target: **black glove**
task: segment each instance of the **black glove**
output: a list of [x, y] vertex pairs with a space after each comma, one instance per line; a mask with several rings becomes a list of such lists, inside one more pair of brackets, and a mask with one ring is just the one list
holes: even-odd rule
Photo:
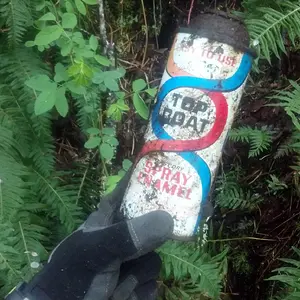
[[[48, 262], [40, 273], [36, 275], [31, 282], [20, 287], [6, 299], [11, 300], [19, 299], [40, 300], [103, 300], [110, 299], [115, 300], [136, 299], [151, 300], [156, 299], [156, 278], [160, 270], [161, 262], [158, 255], [152, 251], [161, 245], [171, 236], [173, 229], [173, 219], [169, 214], [163, 211], [156, 211], [128, 221], [120, 220], [119, 210], [127, 180], [125, 180], [118, 187], [107, 199], [102, 200], [98, 211], [91, 214], [85, 223], [76, 231], [59, 244], [51, 255]], [[22, 298], [16, 298], [19, 294]]]

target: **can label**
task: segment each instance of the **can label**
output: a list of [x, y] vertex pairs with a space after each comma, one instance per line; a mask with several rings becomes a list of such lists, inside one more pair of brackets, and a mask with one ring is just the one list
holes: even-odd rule
[[174, 235], [180, 237], [190, 237], [196, 233], [201, 217], [201, 208], [207, 199], [212, 181], [215, 175], [221, 156], [223, 147], [228, 131], [232, 124], [252, 62], [250, 55], [239, 52], [229, 45], [212, 41], [186, 33], [178, 33], [172, 48], [157, 98], [145, 136], [145, 144], [139, 156], [123, 200], [122, 210], [129, 219], [154, 210], [165, 210], [171, 214], [175, 221]]

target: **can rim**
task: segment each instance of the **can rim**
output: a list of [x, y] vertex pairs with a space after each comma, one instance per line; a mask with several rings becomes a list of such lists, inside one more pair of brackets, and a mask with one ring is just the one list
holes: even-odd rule
[[[198, 36], [201, 38], [207, 38], [210, 40], [216, 41], [217, 42], [221, 42], [214, 39], [212, 39], [212, 37], [207, 34], [204, 33], [202, 36], [199, 36], [199, 29], [194, 29], [190, 27], [180, 27], [177, 31], [177, 33], [188, 33], [196, 35], [194, 36]], [[253, 58], [257, 58], [257, 52], [253, 49], [249, 47], [246, 47], [237, 42], [235, 43], [227, 42], [227, 44], [242, 52], [250, 54]]]

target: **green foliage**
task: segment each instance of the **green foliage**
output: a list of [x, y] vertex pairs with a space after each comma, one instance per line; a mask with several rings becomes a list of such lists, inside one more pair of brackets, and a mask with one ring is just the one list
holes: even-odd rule
[[216, 195], [214, 199], [216, 204], [221, 208], [230, 209], [246, 209], [251, 210], [257, 207], [257, 206], [262, 200], [261, 196], [252, 192], [250, 189], [244, 189], [239, 185], [238, 180], [239, 180], [238, 175], [238, 170], [235, 169], [231, 171], [224, 174], [217, 179], [216, 187], [215, 192], [216, 190]]
[[300, 100], [299, 99], [300, 93], [300, 86], [295, 82], [290, 80], [290, 83], [293, 88], [291, 91], [280, 90], [273, 96], [271, 98], [278, 101], [278, 103], [270, 104], [272, 106], [276, 106], [283, 107], [288, 116], [291, 118], [294, 125], [297, 129], [298, 130], [300, 130], [299, 115], [299, 106]]
[[24, 35], [28, 27], [28, 26], [32, 24], [31, 5], [30, 1], [16, 0], [0, 0], [0, 24], [4, 23], [4, 28], [8, 30], [6, 36], [6, 40], [2, 40], [2, 45], [7, 42], [11, 48], [21, 44]]
[[275, 157], [276, 159], [291, 155], [296, 154], [298, 154], [300, 151], [300, 132], [299, 132], [296, 130], [294, 130], [290, 136], [282, 143], [279, 146], [275, 155]]
[[294, 46], [297, 39], [300, 35], [300, 30], [298, 25], [300, 20], [300, 7], [298, 1], [270, 1], [266, 3], [268, 1], [259, 1], [248, 0], [244, 1], [244, 5], [248, 10], [245, 16], [245, 21], [251, 37], [253, 46], [256, 47], [260, 56], [266, 58], [270, 63], [271, 59], [271, 54], [275, 54], [280, 59], [280, 52], [286, 52], [285, 45], [285, 36], [287, 36]]
[[270, 180], [267, 180], [268, 186], [271, 191], [274, 195], [278, 193], [278, 192], [288, 188], [288, 186], [283, 182], [281, 182], [279, 178], [275, 175], [270, 174]]
[[248, 126], [244, 126], [236, 129], [232, 129], [229, 134], [229, 139], [235, 142], [246, 142], [250, 144], [249, 157], [255, 157], [260, 155], [264, 151], [269, 149], [271, 145], [272, 139], [272, 132], [269, 131], [266, 127], [262, 127], [261, 129], [256, 128], [252, 128]]
[[275, 273], [275, 272], [278, 274], [266, 279], [269, 280], [276, 281], [281, 283], [289, 290], [287, 295], [286, 296], [281, 298], [283, 300], [298, 300], [300, 297], [300, 285], [299, 281], [300, 273], [300, 259], [299, 261], [300, 254], [300, 250], [294, 247], [293, 248], [294, 251], [298, 257], [298, 259], [282, 258], [281, 261], [288, 264], [288, 266], [278, 268], [272, 271]]
[[[0, 154], [1, 165], [0, 186], [0, 294], [1, 298], [21, 280], [29, 280], [41, 267], [40, 262], [46, 259], [49, 251], [64, 237], [78, 226], [91, 211], [95, 209], [105, 184], [106, 193], [111, 191], [129, 168], [131, 161], [124, 161], [121, 170], [110, 170], [111, 162], [114, 158], [118, 142], [115, 129], [104, 125], [106, 117], [118, 122], [129, 109], [128, 100], [133, 92], [126, 93], [120, 90], [120, 81], [125, 75], [125, 70], [121, 67], [112, 69], [110, 60], [101, 54], [98, 39], [95, 35], [84, 35], [80, 32], [84, 25], [80, 16], [87, 14], [88, 6], [98, 4], [93, 0], [75, 0], [75, 6], [70, 2], [59, 3], [18, 0], [0, 0], [1, 45], [0, 56]], [[61, 168], [55, 149], [55, 142], [52, 136], [52, 126], [55, 119], [72, 115], [77, 112], [77, 122], [84, 136], [87, 137], [85, 157], [81, 163], [75, 162], [76, 169], [71, 171], [57, 170], [57, 165]], [[138, 84], [135, 92], [153, 94], [153, 89], [142, 90]], [[105, 101], [109, 92], [113, 102], [108, 106]]]
[[138, 114], [144, 119], [148, 119], [149, 113], [149, 109], [146, 104], [141, 95], [143, 92], [153, 97], [156, 93], [157, 89], [155, 88], [150, 89], [152, 88], [145, 89], [147, 86], [146, 82], [142, 79], [138, 79], [138, 80], [133, 81], [132, 86], [133, 91], [133, 95], [132, 97], [134, 106]]
[[163, 267], [162, 274], [165, 280], [174, 280], [175, 282], [179, 282], [180, 288], [172, 287], [166, 292], [167, 299], [189, 299], [188, 296], [194, 294], [200, 294], [208, 296], [214, 299], [218, 299], [221, 291], [222, 282], [221, 271], [222, 262], [226, 259], [227, 249], [217, 256], [213, 257], [199, 249], [193, 243], [173, 242], [168, 242], [158, 249], [158, 251], [164, 262]]

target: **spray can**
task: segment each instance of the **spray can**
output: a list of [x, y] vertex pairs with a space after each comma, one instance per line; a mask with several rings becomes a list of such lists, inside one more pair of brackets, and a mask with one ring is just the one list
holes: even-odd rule
[[203, 208], [208, 198], [211, 186], [214, 179], [221, 156], [226, 137], [234, 119], [252, 63], [252, 52], [248, 49], [249, 43], [249, 37], [244, 25], [237, 21], [224, 16], [207, 13], [199, 16], [191, 22], [190, 28], [181, 28], [175, 38], [161, 83], [156, 101], [144, 139], [145, 143], [138, 157], [120, 209], [127, 218], [133, 218], [155, 210], [164, 210], [170, 213], [174, 220], [174, 238], [185, 240], [193, 237], [197, 232], [203, 213]]

